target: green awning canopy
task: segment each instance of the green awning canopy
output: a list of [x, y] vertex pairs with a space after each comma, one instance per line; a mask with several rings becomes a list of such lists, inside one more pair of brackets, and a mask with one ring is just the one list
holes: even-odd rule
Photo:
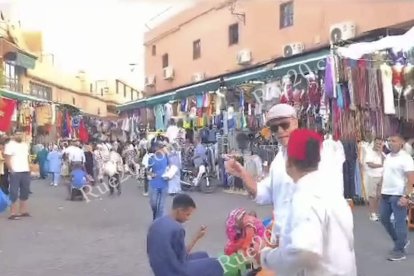
[[217, 78], [216, 79], [208, 80], [188, 86], [175, 90], [177, 99], [184, 99], [190, 96], [192, 96], [202, 94], [207, 92], [214, 91], [218, 90], [220, 86], [220, 80], [221, 79]]
[[11, 91], [6, 89], [0, 89], [0, 96], [3, 97], [16, 100], [19, 101], [23, 101], [42, 102], [48, 102], [47, 100], [35, 97], [27, 94], [16, 92]]
[[158, 95], [148, 98], [126, 103], [121, 105], [118, 105], [117, 108], [120, 111], [127, 111], [133, 109], [145, 107], [150, 107], [159, 104], [164, 104], [170, 101], [172, 101], [176, 99], [176, 95], [175, 91], [173, 92], [167, 93], [159, 95]]
[[36, 59], [26, 54], [19, 52], [17, 52], [16, 55], [16, 60], [15, 58], [16, 65], [27, 69], [35, 69]]
[[282, 77], [288, 74], [293, 75], [302, 76], [312, 71], [315, 71], [319, 69], [323, 70], [325, 67], [325, 61], [330, 52], [329, 50], [325, 49], [317, 52], [308, 53], [284, 59], [280, 61], [275, 61], [276, 66], [270, 69], [268, 65], [263, 65], [258, 67], [224, 77], [225, 86], [234, 86], [242, 84], [249, 81], [263, 81], [274, 78]]
[[224, 78], [225, 85], [230, 87], [233, 86], [239, 85], [249, 81], [258, 81], [266, 79], [272, 76], [272, 69], [265, 66], [261, 66], [256, 68], [245, 71], [241, 73], [233, 74], [229, 76]]
[[[278, 61], [275, 61], [276, 66], [270, 69], [268, 65], [263, 65], [238, 73], [230, 74], [226, 77], [222, 78], [226, 86], [234, 86], [242, 84], [249, 81], [264, 81], [268, 79], [282, 77], [289, 74], [299, 76], [303, 76], [311, 72], [319, 70], [324, 70], [326, 57], [331, 53], [327, 48], [316, 52], [306, 53], [301, 55], [295, 56]], [[184, 87], [165, 93], [148, 98], [127, 103], [117, 106], [118, 111], [125, 111], [148, 106], [150, 107], [159, 104], [164, 104], [171, 101], [182, 99], [195, 95], [218, 90], [221, 84], [220, 78], [215, 78], [217, 79], [208, 80], [188, 86]]]
[[206, 92], [218, 90], [220, 86], [220, 79], [218, 78], [216, 79], [209, 80], [198, 83], [193, 84], [185, 87], [179, 88], [173, 91], [154, 96], [145, 99], [141, 99], [133, 102], [129, 102], [121, 105], [118, 105], [117, 108], [120, 111], [125, 111], [138, 108], [156, 106], [154, 105], [168, 103], [168, 102], [186, 98], [190, 96], [201, 94]]
[[291, 75], [302, 76], [306, 75], [311, 72], [315, 72], [316, 71], [325, 69], [326, 58], [329, 56], [330, 52], [329, 50], [321, 50], [321, 51], [310, 53], [284, 60], [276, 64], [276, 66], [271, 70], [273, 71], [272, 75], [278, 77], [282, 77], [286, 75]]

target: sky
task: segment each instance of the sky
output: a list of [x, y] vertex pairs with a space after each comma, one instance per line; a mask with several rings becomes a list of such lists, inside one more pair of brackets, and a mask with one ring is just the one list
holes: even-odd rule
[[[9, 13], [13, 20], [20, 20], [22, 29], [42, 31], [44, 52], [54, 54], [56, 65], [62, 70], [72, 73], [83, 70], [92, 78], [96, 79], [121, 78], [134, 85], [142, 88], [144, 76], [144, 59], [143, 36], [146, 31], [178, 12], [194, 4], [196, 0], [0, 0], [0, 4], [9, 6]], [[131, 67], [130, 64], [137, 64]]]

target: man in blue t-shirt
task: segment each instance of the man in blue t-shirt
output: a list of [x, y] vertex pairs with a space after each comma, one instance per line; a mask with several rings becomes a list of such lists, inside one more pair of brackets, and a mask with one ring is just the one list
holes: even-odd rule
[[168, 180], [163, 177], [163, 176], [167, 170], [168, 165], [168, 161], [167, 154], [164, 150], [165, 144], [161, 142], [156, 142], [153, 146], [155, 152], [149, 159], [149, 174], [150, 178], [149, 183], [149, 192], [150, 202], [151, 208], [153, 212], [153, 220], [160, 217], [164, 215], [165, 202], [167, 197], [168, 191]]
[[[71, 175], [71, 183], [68, 187], [68, 199], [70, 200], [74, 200], [77, 194], [78, 196], [82, 195], [79, 191], [85, 187], [87, 183], [87, 173], [83, 170], [83, 166], [79, 164], [75, 164], [72, 170]], [[71, 190], [74, 189], [80, 190], [77, 192]]]
[[192, 198], [185, 194], [178, 194], [173, 200], [172, 210], [170, 214], [154, 221], [149, 229], [147, 237], [147, 252], [149, 259], [150, 265], [155, 276], [220, 276], [224, 274], [223, 269], [217, 258], [210, 258], [206, 252], [200, 252], [190, 253], [195, 244], [205, 235], [206, 227], [202, 226], [196, 236], [188, 246], [185, 245], [185, 231], [182, 224], [189, 219], [196, 206]]
[[79, 165], [79, 166], [74, 167], [71, 173], [72, 178], [72, 182], [71, 184], [72, 188], [81, 189], [86, 185], [87, 180], [87, 176], [86, 172], [81, 168], [83, 167]]

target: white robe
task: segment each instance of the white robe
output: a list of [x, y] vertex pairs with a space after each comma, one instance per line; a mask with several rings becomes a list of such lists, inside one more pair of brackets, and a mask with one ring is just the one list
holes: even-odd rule
[[322, 172], [318, 171], [304, 176], [296, 183], [291, 197], [288, 201], [286, 208], [288, 213], [279, 241], [279, 249], [264, 248], [261, 253], [261, 266], [276, 272], [278, 276], [356, 276], [357, 272], [354, 248], [353, 223], [353, 216], [350, 208], [344, 197], [327, 188], [330, 181]]

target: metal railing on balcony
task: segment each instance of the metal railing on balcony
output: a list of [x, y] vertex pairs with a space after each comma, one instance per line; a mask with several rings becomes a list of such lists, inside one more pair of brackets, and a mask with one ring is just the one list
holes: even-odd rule
[[23, 93], [23, 85], [18, 83], [18, 82], [11, 80], [7, 80], [7, 78], [2, 86], [1, 84], [1, 88], [6, 89], [10, 91], [16, 92]]

